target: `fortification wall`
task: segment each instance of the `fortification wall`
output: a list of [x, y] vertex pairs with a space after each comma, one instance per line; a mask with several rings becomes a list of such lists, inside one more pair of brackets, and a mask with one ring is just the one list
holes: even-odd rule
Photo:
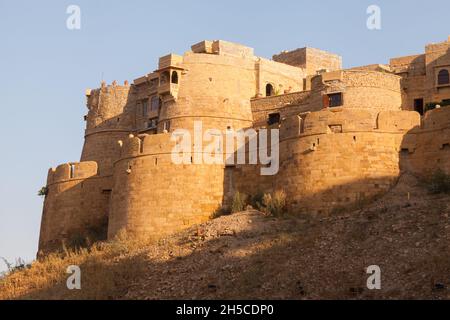
[[234, 171], [234, 184], [236, 190], [251, 195], [263, 192], [271, 192], [282, 189], [287, 193], [288, 209], [293, 213], [307, 213], [328, 214], [338, 209], [359, 205], [387, 191], [400, 175], [402, 156], [401, 149], [405, 134], [420, 125], [420, 116], [417, 112], [399, 111], [381, 111], [374, 117], [370, 110], [364, 109], [329, 108], [321, 111], [291, 116], [282, 121], [280, 128], [280, 166], [278, 174], [274, 176], [260, 176], [260, 166], [238, 165]]
[[345, 70], [326, 73], [312, 79], [312, 93], [311, 106], [322, 105], [324, 95], [336, 93], [343, 93], [343, 103], [342, 107], [346, 108], [365, 109], [372, 110], [376, 112], [383, 110], [401, 110], [402, 100], [401, 77], [392, 74], [373, 71], [353, 70]]
[[310, 91], [303, 91], [301, 92], [296, 92], [288, 94], [255, 99], [251, 101], [252, 112], [253, 116], [253, 126], [257, 128], [267, 126], [269, 114], [276, 113], [280, 113], [280, 118], [285, 118], [289, 116], [303, 112], [310, 111], [309, 105]]
[[193, 119], [201, 119], [205, 128], [215, 128], [223, 130], [230, 126], [234, 126], [238, 128], [251, 126], [252, 117], [249, 99], [256, 94], [255, 59], [220, 55], [187, 53], [183, 58], [182, 66], [186, 71], [180, 72], [177, 97], [176, 101], [168, 101], [164, 103], [164, 107], [161, 111], [160, 122], [170, 121], [170, 125], [172, 129], [182, 128], [187, 129], [192, 128]]
[[302, 48], [290, 51], [286, 51], [279, 54], [273, 56], [273, 60], [277, 62], [284, 63], [290, 65], [299, 67], [305, 69], [306, 75], [316, 75], [318, 70], [324, 70], [333, 71], [337, 70], [342, 69], [342, 58], [335, 54], [321, 50], [312, 48]]
[[450, 41], [440, 43], [427, 45], [426, 48], [426, 74], [425, 87], [428, 93], [427, 101], [432, 102], [440, 102], [445, 99], [449, 99], [450, 95], [450, 86], [446, 85], [440, 86], [437, 81], [438, 75], [440, 71], [444, 69], [450, 72]]
[[50, 169], [48, 174], [47, 189], [42, 218], [39, 245], [39, 251], [43, 253], [61, 249], [64, 244], [69, 245], [80, 244], [88, 238], [92, 241], [106, 239], [106, 233], [108, 217], [109, 195], [111, 188], [110, 179], [97, 176], [97, 164], [93, 161], [60, 165], [55, 169]]
[[[288, 197], [289, 209], [295, 213], [330, 213], [337, 209], [357, 205], [387, 191], [403, 170], [423, 175], [439, 168], [450, 174], [450, 107], [428, 112], [422, 120], [418, 113], [399, 110], [412, 108], [412, 101], [423, 94], [425, 101], [443, 99], [450, 95], [449, 86], [436, 87], [436, 71], [450, 67], [449, 42], [428, 46], [426, 55], [392, 59], [390, 68], [399, 75], [390, 74], [388, 67], [372, 66], [341, 71], [341, 57], [322, 51], [306, 48], [280, 54], [272, 61], [255, 57], [251, 48], [223, 41], [203, 41], [183, 56], [169, 55], [161, 57], [157, 71], [135, 80], [133, 86], [103, 85], [100, 89], [87, 91], [89, 113], [86, 117], [86, 136], [80, 163], [65, 164], [49, 171], [39, 246], [43, 252], [59, 249], [64, 242], [69, 244], [89, 238], [114, 238], [122, 229], [138, 236], [161, 236], [209, 219], [213, 212], [229, 202], [236, 190], [251, 195], [283, 189]], [[219, 129], [222, 135], [227, 130], [268, 127], [280, 129], [280, 169], [276, 176], [261, 176], [261, 165], [233, 165], [193, 163], [199, 154], [192, 153], [186, 164], [174, 164], [172, 157], [174, 142], [170, 133], [177, 129], [187, 129], [192, 135], [195, 121], [201, 121], [203, 133], [208, 129]], [[270, 113], [279, 113], [281, 122], [269, 127], [267, 121]], [[272, 85], [276, 96], [262, 98], [267, 84]], [[214, 152], [226, 158], [223, 142]], [[153, 98], [160, 99], [155, 109], [150, 102]], [[191, 140], [191, 150], [197, 141]], [[148, 135], [139, 132], [160, 133]]]
[[89, 110], [86, 120], [86, 125], [85, 140], [80, 161], [95, 161], [98, 165], [99, 175], [104, 176], [112, 175], [112, 163], [118, 159], [118, 155], [117, 141], [125, 138], [133, 127], [133, 118], [130, 112], [123, 113], [129, 104], [130, 87], [113, 85], [109, 86], [104, 85], [99, 89], [89, 91], [87, 97], [87, 106]]
[[266, 87], [269, 83], [272, 86], [276, 95], [303, 90], [303, 80], [306, 76], [306, 73], [304, 69], [273, 61], [262, 58], [258, 58], [256, 65], [257, 75], [257, 96], [266, 96]]
[[261, 127], [267, 125], [268, 115], [272, 113], [280, 113], [281, 118], [285, 118], [296, 114], [318, 111], [328, 107], [323, 103], [329, 94], [342, 93], [342, 105], [332, 109], [365, 109], [370, 112], [371, 118], [374, 121], [380, 110], [391, 110], [396, 111], [401, 110], [402, 104], [402, 100], [401, 77], [392, 74], [365, 70], [339, 70], [341, 71], [328, 72], [312, 78], [311, 87], [311, 91], [305, 91], [296, 93], [257, 99], [252, 99], [252, 109], [255, 127]]
[[130, 86], [119, 86], [115, 84], [108, 86], [103, 83], [101, 88], [93, 90], [87, 90], [87, 106], [89, 111], [86, 118], [86, 132], [87, 134], [101, 130], [117, 129], [121, 127], [129, 127], [130, 123], [124, 123], [124, 119], [120, 118], [127, 103], [130, 91]]
[[416, 174], [425, 177], [429, 176], [439, 169], [450, 175], [450, 107], [428, 111], [422, 121], [422, 125], [416, 127], [408, 132], [403, 139], [401, 147], [402, 157], [402, 169]]
[[347, 207], [372, 198], [377, 195], [386, 191], [398, 177], [400, 172], [400, 148], [404, 134], [409, 130], [420, 123], [420, 116], [414, 112], [403, 112], [381, 111], [378, 116], [382, 128], [376, 129], [377, 124], [373, 122], [370, 112], [363, 109], [358, 110], [348, 109], [337, 111], [330, 109], [306, 115], [303, 125], [301, 120], [295, 117], [281, 127], [280, 158], [280, 172], [275, 178], [275, 189], [281, 189], [285, 191], [288, 197], [289, 207], [293, 212], [328, 213], [340, 207]]
[[207, 221], [215, 210], [221, 207], [226, 187], [224, 183], [224, 166], [207, 164], [174, 164], [171, 158], [171, 153], [175, 143], [170, 140], [171, 134], [160, 134], [156, 135], [150, 135], [129, 138], [123, 146], [122, 157], [114, 166], [114, 185], [112, 199], [112, 209], [109, 222], [108, 238], [113, 238], [122, 230], [138, 236], [159, 236], [173, 232], [197, 223]]

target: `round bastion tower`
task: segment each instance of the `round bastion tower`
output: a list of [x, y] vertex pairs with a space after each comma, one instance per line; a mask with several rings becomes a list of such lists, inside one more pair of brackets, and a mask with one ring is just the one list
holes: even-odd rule
[[[253, 126], [250, 99], [257, 94], [255, 67], [255, 59], [251, 49], [230, 43], [236, 51], [227, 54], [219, 49], [214, 53], [205, 53], [188, 52], [183, 57], [172, 55], [161, 58], [159, 68], [156, 72], [159, 76], [158, 95], [162, 102], [158, 124], [157, 134], [137, 134], [124, 140], [120, 159], [114, 164], [114, 181], [108, 237], [112, 238], [122, 230], [141, 236], [166, 234], [209, 219], [213, 212], [222, 207], [227, 191], [228, 183], [224, 164], [207, 164], [195, 159], [202, 159], [204, 149], [195, 150], [194, 123], [201, 124], [203, 133], [209, 129], [219, 130], [224, 135], [227, 129], [236, 130]], [[175, 145], [171, 133], [178, 129], [183, 129], [191, 134], [192, 153], [188, 163], [177, 164], [172, 161], [171, 155]], [[225, 149], [222, 145], [216, 152], [224, 154]]]
[[104, 176], [112, 176], [113, 163], [119, 158], [120, 150], [116, 142], [123, 139], [133, 130], [131, 122], [124, 112], [128, 103], [130, 94], [130, 85], [118, 86], [115, 82], [107, 87], [103, 82], [101, 88], [93, 90], [86, 90], [88, 113], [86, 117], [86, 123], [85, 140], [80, 161], [95, 161], [98, 165], [99, 175]]
[[312, 82], [311, 109], [319, 111], [292, 116], [281, 124], [280, 133], [280, 172], [275, 178], [275, 188], [285, 190], [289, 203], [290, 211], [297, 212], [328, 214], [339, 209], [362, 204], [387, 191], [398, 178], [400, 173], [400, 160], [401, 147], [404, 135], [414, 128], [420, 126], [420, 116], [417, 112], [401, 111], [402, 98], [401, 78], [394, 74], [371, 71], [344, 70], [328, 73], [315, 77]]
[[75, 162], [63, 164], [49, 170], [48, 174], [39, 242], [39, 252], [43, 253], [60, 249], [64, 245], [79, 245], [88, 241], [103, 240], [107, 238], [107, 231], [113, 178], [112, 180], [113, 163], [120, 157], [120, 149], [116, 141], [128, 136], [131, 129], [129, 119], [123, 116], [123, 111], [127, 103], [130, 88], [128, 85], [118, 86], [114, 83], [108, 87], [103, 83], [100, 89], [86, 91], [89, 114], [85, 117], [86, 123], [85, 141], [81, 158], [81, 162]]

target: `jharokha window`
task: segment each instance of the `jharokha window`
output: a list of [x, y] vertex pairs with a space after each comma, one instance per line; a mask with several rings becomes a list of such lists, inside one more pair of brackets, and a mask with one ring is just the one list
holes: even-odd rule
[[445, 69], [441, 70], [440, 70], [438, 74], [438, 85], [443, 85], [450, 84], [450, 78], [449, 71]]

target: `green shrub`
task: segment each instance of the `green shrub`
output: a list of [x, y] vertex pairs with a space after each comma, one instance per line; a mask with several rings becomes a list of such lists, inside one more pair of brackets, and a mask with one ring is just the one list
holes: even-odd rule
[[247, 197], [246, 195], [237, 191], [234, 195], [232, 204], [231, 208], [231, 212], [234, 213], [244, 211], [245, 209]]
[[277, 217], [283, 216], [286, 212], [286, 195], [284, 191], [281, 190], [277, 191], [272, 195], [273, 194], [265, 194], [263, 198], [263, 211], [267, 214]]
[[446, 174], [446, 173], [439, 169], [432, 175], [428, 182], [427, 186], [430, 192], [434, 194], [445, 193], [450, 193], [450, 175]]
[[48, 188], [44, 186], [44, 187], [41, 188], [38, 192], [38, 196], [46, 196], [48, 193]]

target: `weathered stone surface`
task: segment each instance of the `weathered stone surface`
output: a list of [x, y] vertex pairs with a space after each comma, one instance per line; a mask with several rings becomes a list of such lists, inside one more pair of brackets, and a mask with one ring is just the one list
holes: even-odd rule
[[[450, 70], [450, 42], [428, 45], [425, 54], [392, 59], [389, 66], [374, 65], [343, 70], [339, 56], [316, 49], [304, 48], [274, 56], [274, 61], [254, 56], [252, 48], [223, 41], [204, 41], [193, 46], [191, 51], [181, 56], [171, 54], [161, 58], [157, 70], [123, 86], [102, 84], [100, 89], [86, 90], [88, 112], [86, 119], [85, 141], [80, 163], [65, 164], [49, 171], [47, 184], [48, 190], [44, 205], [39, 249], [45, 252], [59, 248], [64, 243], [86, 238], [103, 239], [115, 237], [122, 229], [139, 236], [163, 235], [206, 220], [216, 210], [228, 202], [235, 191], [253, 195], [260, 191], [269, 192], [282, 189], [286, 192], [289, 208], [294, 212], [329, 214], [340, 208], [358, 206], [387, 191], [403, 171], [425, 175], [439, 168], [450, 173], [450, 107], [427, 112], [422, 119], [414, 108], [414, 101], [422, 98], [424, 104], [450, 99], [450, 86], [437, 85], [437, 73], [444, 68]], [[174, 164], [170, 159], [174, 145], [170, 133], [177, 129], [185, 129], [192, 132], [195, 121], [202, 121], [203, 131], [268, 127], [268, 117], [279, 113], [280, 122], [269, 127], [280, 129], [280, 170], [276, 176], [260, 176], [260, 165], [238, 165], [231, 168], [221, 164]], [[225, 156], [225, 149], [217, 151]]]

